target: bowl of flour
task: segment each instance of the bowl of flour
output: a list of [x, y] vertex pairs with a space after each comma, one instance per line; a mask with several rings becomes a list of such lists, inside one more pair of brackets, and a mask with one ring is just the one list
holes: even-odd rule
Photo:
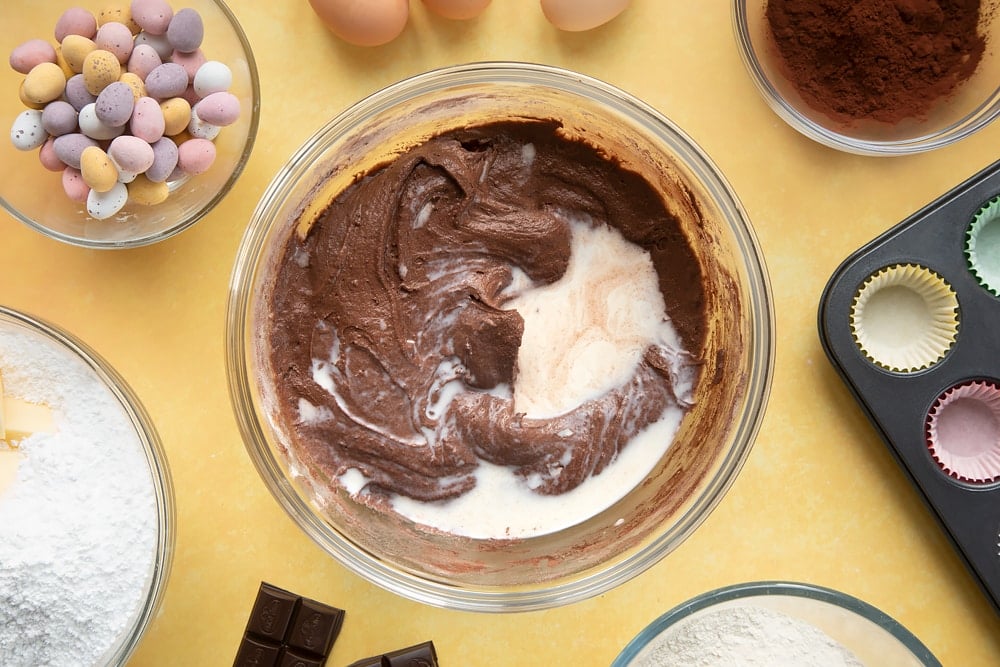
[[142, 405], [120, 376], [96, 353], [69, 334], [23, 313], [0, 306], [0, 664], [4, 667], [124, 665], [137, 646], [158, 607], [169, 571], [174, 539], [174, 505], [169, 469], [157, 434]]
[[818, 667], [939, 667], [940, 663], [916, 637], [896, 621], [872, 605], [838, 591], [807, 584], [791, 582], [754, 582], [730, 586], [705, 593], [685, 602], [654, 620], [628, 644], [612, 663], [612, 667], [758, 667], [780, 665], [807, 665]]

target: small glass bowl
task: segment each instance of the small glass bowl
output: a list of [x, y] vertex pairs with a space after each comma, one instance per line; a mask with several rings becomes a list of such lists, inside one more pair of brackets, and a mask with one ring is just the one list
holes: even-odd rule
[[147, 588], [129, 619], [122, 619], [120, 635], [101, 657], [99, 664], [124, 667], [138, 646], [161, 603], [171, 568], [176, 537], [175, 499], [169, 466], [158, 434], [151, 419], [139, 399], [120, 375], [94, 350], [72, 335], [45, 321], [10, 308], [0, 306], [0, 330], [17, 331], [32, 336], [40, 347], [47, 345], [61, 348], [62, 352], [78, 359], [94, 374], [111, 393], [134, 428], [149, 467], [150, 481], [156, 505], [156, 527], [155, 550], [147, 580]]
[[[387, 589], [415, 600], [448, 608], [483, 611], [515, 611], [553, 607], [599, 594], [641, 573], [679, 545], [719, 502], [745, 461], [762, 418], [772, 377], [774, 344], [772, 302], [762, 257], [747, 216], [727, 183], [699, 148], [669, 120], [641, 101], [603, 82], [562, 69], [530, 63], [471, 63], [427, 72], [390, 86], [357, 103], [324, 126], [293, 155], [266, 190], [245, 233], [232, 274], [227, 315], [227, 368], [231, 399], [249, 455], [276, 500], [314, 541], [355, 573]], [[268, 359], [269, 304], [276, 264], [290, 235], [355, 178], [432, 135], [451, 129], [511, 118], [556, 119], [570, 132], [581, 133], [647, 176], [678, 214], [707, 281], [709, 324], [704, 368], [694, 407], [685, 417], [668, 452], [640, 484], [607, 510], [570, 528], [528, 539], [479, 539], [438, 533], [363, 506], [342, 490], [311, 483], [287, 457], [295, 426], [282, 421], [275, 408], [274, 385]]]
[[[733, 0], [731, 7], [733, 28], [741, 57], [756, 87], [772, 110], [796, 130], [821, 144], [850, 153], [875, 156], [892, 156], [918, 153], [949, 145], [980, 130], [1000, 115], [1000, 52], [988, 45], [974, 74], [952, 95], [932, 109], [928, 117], [922, 120], [905, 120], [893, 124], [871, 120], [844, 121], [832, 118], [808, 105], [784, 73], [765, 18], [767, 0]], [[981, 30], [985, 34], [991, 34], [997, 14], [984, 5]]]
[[[151, 206], [127, 204], [119, 213], [105, 220], [97, 220], [89, 216], [85, 204], [71, 201], [63, 191], [60, 172], [49, 172], [39, 162], [37, 150], [23, 152], [16, 149], [7, 136], [0, 140], [0, 205], [17, 220], [48, 236], [70, 244], [89, 248], [114, 249], [144, 246], [169, 238], [190, 227], [206, 215], [226, 196], [241, 174], [252, 151], [259, 123], [260, 93], [256, 63], [248, 40], [232, 11], [222, 0], [185, 0], [183, 4], [171, 2], [175, 9], [191, 7], [202, 15], [205, 34], [202, 50], [207, 58], [225, 63], [232, 70], [233, 80], [229, 90], [240, 100], [241, 112], [238, 121], [222, 129], [215, 141], [217, 158], [208, 172], [170, 182], [170, 196], [164, 202]], [[30, 0], [8, 0], [0, 10], [4, 31], [3, 43], [8, 54], [18, 43], [39, 37], [53, 42], [52, 33], [56, 20], [72, 3], [37, 3]], [[0, 116], [7, 128], [25, 108], [18, 98], [18, 88], [24, 76], [5, 66], [0, 75]], [[96, 13], [101, 6], [87, 6]]]
[[902, 625], [872, 605], [839, 591], [803, 583], [772, 581], [737, 584], [707, 592], [683, 603], [657, 618], [631, 640], [613, 662], [611, 667], [626, 667], [639, 664], [657, 644], [658, 640], [692, 620], [722, 609], [740, 607], [756, 607], [778, 612], [813, 626], [852, 652], [865, 664], [883, 667], [940, 667], [940, 663], [924, 645]]

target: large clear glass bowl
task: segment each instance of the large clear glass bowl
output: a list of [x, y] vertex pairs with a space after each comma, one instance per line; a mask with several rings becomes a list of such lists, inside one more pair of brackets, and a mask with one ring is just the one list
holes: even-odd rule
[[[156, 529], [155, 548], [147, 578], [147, 586], [130, 618], [121, 620], [122, 631], [112, 645], [108, 646], [98, 664], [119, 667], [124, 667], [136, 649], [160, 606], [171, 568], [176, 537], [175, 501], [168, 462], [158, 434], [151, 419], [139, 399], [126, 382], [97, 352], [71, 334], [41, 319], [0, 305], [0, 330], [21, 332], [38, 341], [38, 346], [53, 345], [80, 360], [112, 394], [132, 425], [149, 467], [150, 484], [156, 505]], [[100, 567], [99, 563], [91, 563], [92, 567]]]
[[[762, 257], [748, 218], [726, 181], [694, 142], [659, 112], [629, 94], [587, 76], [552, 67], [519, 63], [474, 63], [427, 72], [392, 85], [355, 104], [319, 130], [287, 162], [262, 197], [245, 234], [233, 270], [227, 316], [227, 369], [233, 406], [249, 454], [273, 496], [308, 535], [344, 565], [370, 581], [411, 599], [449, 608], [488, 611], [512, 611], [552, 607], [596, 595], [640, 574], [679, 545], [719, 502], [743, 465], [762, 419], [773, 368], [774, 328], [770, 290]], [[685, 417], [669, 451], [641, 483], [608, 509], [574, 527], [529, 539], [489, 540], [438, 534], [363, 506], [344, 492], [298, 474], [286, 455], [295, 430], [273, 411], [274, 386], [267, 356], [268, 308], [275, 263], [297, 225], [308, 221], [354, 178], [435, 133], [484, 122], [518, 117], [559, 119], [567, 131], [584, 135], [651, 180], [680, 219], [710, 286], [708, 335], [696, 405]]]
[[628, 667], [641, 664], [659, 642], [681, 629], [685, 624], [724, 609], [742, 607], [761, 608], [781, 613], [813, 626], [833, 640], [851, 651], [863, 664], [884, 667], [940, 667], [940, 663], [916, 637], [898, 622], [877, 608], [848, 594], [815, 585], [795, 582], [764, 581], [738, 584], [707, 592], [679, 605], [656, 619], [639, 633], [614, 660], [611, 667]]
[[[831, 117], [807, 104], [784, 72], [765, 17], [767, 0], [732, 0], [731, 11], [733, 28], [741, 57], [755, 86], [771, 109], [792, 127], [804, 135], [827, 146], [851, 153], [875, 156], [895, 156], [922, 152], [946, 146], [977, 132], [1000, 115], [1000, 52], [988, 43], [978, 67], [972, 76], [955, 93], [933, 108], [926, 118], [905, 120], [894, 124], [863, 119], [849, 122]], [[984, 2], [981, 20], [980, 34], [995, 36], [996, 7]]]
[[[8, 138], [0, 139], [0, 205], [14, 218], [45, 235], [73, 245], [102, 249], [115, 249], [145, 246], [171, 237], [187, 229], [203, 218], [227, 195], [242, 173], [253, 148], [259, 123], [260, 93], [256, 63], [249, 42], [234, 14], [222, 0], [185, 0], [184, 4], [171, 3], [175, 10], [185, 7], [196, 9], [203, 17], [205, 36], [202, 49], [207, 59], [224, 62], [234, 74], [230, 91], [240, 100], [241, 114], [236, 122], [222, 129], [215, 141], [217, 156], [212, 168], [197, 176], [181, 178], [170, 182], [171, 193], [165, 202], [152, 206], [127, 204], [119, 213], [105, 220], [97, 220], [89, 216], [85, 204], [71, 201], [62, 190], [61, 173], [47, 171], [40, 163], [36, 151], [23, 152], [16, 149]], [[8, 54], [16, 45], [34, 37], [53, 41], [52, 33], [56, 20], [72, 3], [38, 3], [31, 0], [5, 0], [0, 9], [0, 22], [4, 27], [1, 42]], [[7, 128], [25, 108], [18, 98], [18, 87], [24, 77], [6, 66], [0, 74], [0, 117]], [[89, 7], [96, 13], [101, 6]]]

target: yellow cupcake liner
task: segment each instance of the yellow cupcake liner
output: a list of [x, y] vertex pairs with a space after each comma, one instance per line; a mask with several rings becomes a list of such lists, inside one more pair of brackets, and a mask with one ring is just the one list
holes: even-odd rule
[[946, 474], [961, 481], [973, 483], [989, 483], [1000, 481], [1000, 387], [990, 382], [974, 381], [950, 388], [938, 397], [928, 414], [926, 424], [927, 445], [932, 457]]
[[1000, 296], [1000, 194], [983, 204], [973, 217], [966, 234], [965, 254], [970, 272], [983, 287], [996, 296]]
[[943, 359], [955, 342], [959, 326], [957, 297], [953, 289], [936, 273], [924, 267], [912, 264], [902, 264], [886, 267], [871, 275], [860, 287], [853, 301], [850, 317], [850, 328], [856, 344], [865, 356], [877, 366], [896, 372], [914, 372], [931, 366]]

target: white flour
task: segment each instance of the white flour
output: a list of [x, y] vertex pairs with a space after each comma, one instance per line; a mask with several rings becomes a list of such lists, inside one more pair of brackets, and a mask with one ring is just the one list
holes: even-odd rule
[[636, 667], [863, 667], [863, 663], [849, 650], [812, 625], [776, 611], [758, 607], [744, 606], [726, 608], [694, 617], [654, 640], [631, 664]]
[[47, 340], [22, 331], [0, 328], [0, 363], [6, 392], [14, 397], [52, 406], [58, 431], [52, 434], [36, 433], [21, 442], [22, 457], [14, 484], [0, 497], [0, 667], [34, 667], [89, 666], [104, 661], [106, 653], [132, 624], [149, 586], [157, 536], [157, 512], [149, 468], [139, 440], [118, 401], [83, 362]]

